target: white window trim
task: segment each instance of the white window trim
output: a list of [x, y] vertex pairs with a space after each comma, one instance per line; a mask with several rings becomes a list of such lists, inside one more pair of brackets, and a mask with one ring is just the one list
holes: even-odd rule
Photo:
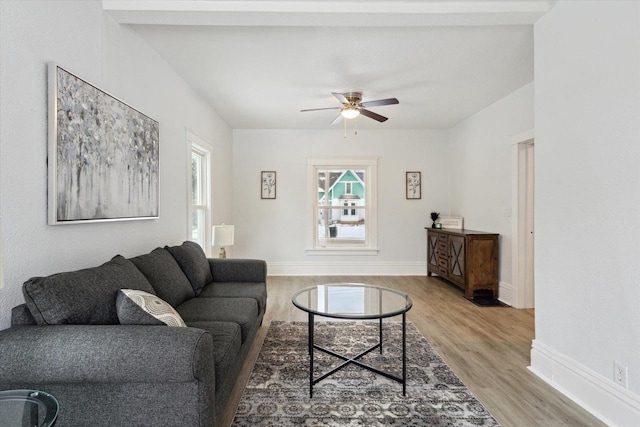
[[[377, 173], [378, 159], [374, 157], [321, 157], [307, 159], [308, 194], [307, 215], [309, 227], [310, 243], [305, 252], [309, 255], [338, 255], [342, 256], [349, 255], [378, 255], [377, 239]], [[314, 209], [315, 203], [314, 199], [317, 195], [317, 184], [316, 171], [318, 167], [328, 168], [360, 167], [368, 170], [367, 180], [369, 184], [365, 186], [365, 198], [368, 202], [369, 208], [367, 212], [367, 238], [365, 245], [349, 246], [337, 246], [322, 247], [317, 245], [317, 209]]]
[[205, 207], [205, 225], [204, 229], [205, 243], [204, 251], [207, 256], [211, 256], [212, 250], [212, 241], [211, 233], [212, 225], [211, 214], [212, 208], [211, 204], [212, 198], [212, 189], [211, 180], [212, 172], [211, 168], [212, 164], [211, 158], [211, 154], [213, 150], [211, 145], [188, 130], [186, 130], [187, 152], [188, 165], [187, 170], [187, 208], [188, 206], [187, 221], [186, 240], [191, 240], [191, 220], [193, 212], [192, 206], [191, 169], [191, 161], [192, 151], [196, 151], [203, 154], [206, 172], [203, 180], [205, 199], [205, 205], [197, 205]]

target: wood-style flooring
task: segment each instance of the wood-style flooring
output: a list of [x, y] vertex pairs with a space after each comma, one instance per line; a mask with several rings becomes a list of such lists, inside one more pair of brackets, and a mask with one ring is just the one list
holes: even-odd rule
[[457, 375], [504, 427], [553, 426], [601, 426], [605, 425], [576, 404], [529, 371], [531, 343], [534, 338], [534, 311], [502, 307], [478, 307], [464, 298], [461, 290], [442, 280], [434, 277], [412, 276], [330, 276], [277, 277], [268, 277], [268, 303], [264, 321], [219, 424], [224, 427], [230, 424], [271, 320], [307, 320], [307, 314], [292, 305], [291, 296], [298, 290], [316, 284], [350, 282], [364, 283], [397, 289], [410, 295], [414, 304], [407, 316]]

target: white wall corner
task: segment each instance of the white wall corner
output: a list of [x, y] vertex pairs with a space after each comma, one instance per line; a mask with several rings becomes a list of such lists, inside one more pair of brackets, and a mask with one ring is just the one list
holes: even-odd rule
[[532, 345], [530, 370], [535, 374], [609, 426], [630, 427], [636, 427], [640, 418], [640, 397], [599, 374], [594, 372], [572, 359], [556, 351], [552, 348], [538, 340], [533, 340]]
[[268, 276], [290, 276], [333, 275], [384, 276], [426, 276], [427, 268], [426, 262], [268, 262]]
[[498, 299], [499, 301], [510, 306], [513, 306], [513, 301], [515, 300], [514, 295], [515, 297], [515, 289], [511, 284], [506, 282], [501, 281], [499, 282]]

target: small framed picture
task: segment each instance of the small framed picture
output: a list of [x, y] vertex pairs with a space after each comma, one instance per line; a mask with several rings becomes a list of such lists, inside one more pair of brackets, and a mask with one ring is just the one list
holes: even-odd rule
[[421, 199], [421, 172], [417, 171], [410, 171], [406, 173], [406, 199]]
[[276, 178], [276, 171], [261, 171], [261, 199], [276, 199], [276, 187], [277, 183]]

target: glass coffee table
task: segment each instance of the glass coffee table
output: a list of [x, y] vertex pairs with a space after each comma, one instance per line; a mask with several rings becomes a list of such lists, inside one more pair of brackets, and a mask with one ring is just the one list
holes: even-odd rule
[[16, 426], [45, 427], [53, 426], [58, 414], [58, 403], [55, 397], [45, 392], [34, 390], [6, 390], [0, 392], [0, 425], [10, 427]]
[[[313, 397], [313, 386], [343, 368], [351, 364], [358, 366], [402, 384], [403, 395], [406, 395], [406, 313], [412, 308], [412, 301], [409, 296], [399, 291], [387, 288], [355, 283], [320, 284], [301, 290], [293, 295], [292, 302], [298, 308], [308, 313], [308, 343], [310, 358], [310, 397]], [[331, 318], [359, 320], [379, 320], [379, 336], [378, 343], [355, 356], [349, 357], [320, 346], [314, 343], [314, 319], [316, 315]], [[377, 369], [358, 360], [374, 350], [379, 349], [382, 355], [382, 319], [402, 314], [402, 377]], [[315, 379], [313, 374], [314, 362], [314, 350], [318, 350], [343, 360], [344, 362], [328, 372]]]

